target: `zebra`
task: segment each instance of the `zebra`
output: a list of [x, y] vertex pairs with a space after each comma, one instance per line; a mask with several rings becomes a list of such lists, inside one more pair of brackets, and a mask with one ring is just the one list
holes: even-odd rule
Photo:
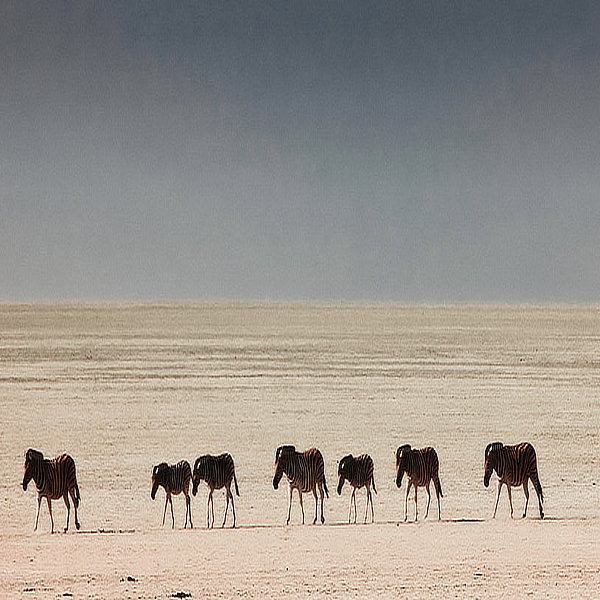
[[[218, 456], [205, 455], [197, 458], [194, 465], [192, 494], [196, 495], [200, 481], [203, 480], [207, 483], [209, 490], [207, 505], [207, 527], [211, 529], [214, 525], [214, 510], [213, 493], [215, 489], [226, 488], [226, 507], [222, 527], [225, 526], [226, 519], [230, 500], [231, 500], [233, 515], [233, 528], [236, 524], [236, 517], [233, 496], [231, 489], [232, 479], [235, 485], [236, 496], [240, 495], [232, 456], [226, 452]], [[212, 510], [212, 524], [211, 521], [211, 508]]]
[[285, 445], [277, 448], [275, 460], [275, 472], [272, 486], [277, 490], [284, 472], [288, 480], [289, 486], [288, 515], [285, 525], [289, 524], [291, 512], [292, 494], [294, 489], [297, 489], [302, 513], [302, 521], [304, 525], [304, 514], [302, 493], [312, 491], [315, 499], [315, 516], [313, 524], [317, 522], [318, 511], [317, 486], [319, 490], [321, 509], [321, 523], [325, 522], [323, 511], [324, 494], [329, 498], [324, 472], [324, 462], [321, 452], [315, 448], [311, 448], [301, 453], [296, 451], [295, 447], [291, 445]]
[[513, 509], [511, 487], [523, 486], [526, 502], [522, 518], [525, 518], [527, 512], [529, 497], [528, 481], [530, 478], [538, 497], [540, 518], [544, 519], [543, 504], [543, 490], [538, 475], [536, 453], [532, 445], [526, 442], [510, 446], [504, 445], [500, 442], [495, 442], [487, 445], [485, 452], [485, 462], [484, 485], [488, 487], [492, 472], [495, 470], [498, 476], [498, 489], [493, 518], [495, 518], [502, 486], [504, 483], [507, 488], [510, 506], [511, 518], [513, 518]]
[[152, 476], [152, 484], [151, 497], [154, 501], [159, 485], [165, 489], [166, 496], [162, 524], [164, 527], [167, 505], [170, 503], [172, 519], [172, 528], [175, 527], [172, 499], [172, 495], [177, 495], [183, 492], [186, 503], [186, 511], [184, 529], [187, 527], [188, 517], [189, 516], [190, 527], [193, 528], [191, 509], [191, 500], [189, 494], [189, 485], [191, 477], [191, 469], [188, 461], [183, 460], [174, 465], [170, 465], [164, 462], [153, 467]]
[[77, 512], [80, 501], [80, 495], [76, 477], [76, 470], [73, 458], [67, 454], [63, 454], [51, 460], [45, 459], [42, 453], [33, 449], [28, 449], [25, 455], [23, 490], [26, 491], [29, 483], [33, 478], [37, 489], [38, 497], [34, 531], [37, 531], [41, 501], [44, 496], [47, 501], [51, 522], [51, 532], [54, 533], [54, 524], [52, 512], [51, 500], [63, 497], [67, 510], [66, 525], [64, 531], [68, 532], [70, 509], [70, 505], [68, 497], [70, 494], [75, 510], [75, 520], [76, 530], [80, 529]]
[[432, 479], [435, 487], [438, 504], [438, 519], [441, 520], [441, 512], [440, 499], [443, 495], [438, 473], [439, 467], [439, 462], [437, 454], [434, 448], [428, 447], [421, 449], [412, 449], [410, 445], [406, 444], [398, 448], [396, 452], [396, 485], [400, 489], [403, 475], [406, 471], [408, 477], [408, 481], [405, 499], [404, 521], [407, 521], [407, 507], [410, 488], [414, 485], [415, 493], [415, 521], [418, 521], [418, 516], [417, 493], [418, 487], [425, 487], [428, 494], [428, 500], [425, 518], [427, 518], [430, 505], [431, 496], [429, 487]]
[[366, 487], [367, 496], [365, 517], [363, 522], [367, 522], [369, 502], [371, 506], [371, 512], [372, 522], [374, 522], [374, 516], [372, 495], [370, 489], [372, 484], [373, 492], [377, 493], [375, 485], [373, 472], [374, 467], [372, 458], [366, 453], [355, 458], [349, 454], [340, 460], [338, 470], [339, 480], [337, 489], [338, 495], [341, 495], [342, 489], [346, 479], [352, 487], [352, 493], [350, 499], [350, 505], [348, 517], [348, 521], [350, 524], [353, 502], [354, 504], [354, 524], [357, 520], [357, 511], [355, 494], [357, 489]]

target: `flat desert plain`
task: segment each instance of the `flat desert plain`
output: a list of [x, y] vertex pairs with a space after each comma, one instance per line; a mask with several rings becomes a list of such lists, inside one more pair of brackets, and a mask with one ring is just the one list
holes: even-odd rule
[[[563, 598], [600, 598], [600, 308], [594, 307], [245, 304], [6, 304], [0, 305], [0, 507], [0, 588], [2, 597], [43, 598], [375, 598]], [[226, 451], [234, 456], [240, 495], [235, 497], [238, 528], [206, 530], [206, 487], [191, 501], [195, 529], [183, 530], [184, 504], [182, 496], [174, 497], [176, 528], [161, 525], [165, 493], [150, 498], [152, 465]], [[33, 483], [25, 493], [21, 487], [25, 451], [32, 446], [50, 457], [66, 451], [75, 458], [81, 495], [80, 518], [82, 529], [51, 535], [47, 506], [43, 504], [38, 531], [33, 533], [36, 499]], [[547, 517], [540, 521], [533, 489], [527, 519], [511, 519], [504, 489], [495, 521], [492, 517], [497, 479], [487, 490], [483, 485], [484, 448], [496, 439], [509, 444], [527, 440], [535, 446]], [[322, 449], [330, 497], [325, 502], [326, 525], [312, 525], [314, 499], [305, 495], [306, 525], [301, 525], [298, 501], [295, 495], [291, 525], [286, 527], [287, 485], [272, 489], [275, 450], [281, 443]], [[406, 482], [399, 491], [395, 484], [395, 449], [403, 443], [437, 448], [443, 492], [441, 522], [435, 501], [425, 521], [426, 492], [420, 490], [420, 519], [415, 523], [412, 493], [407, 524], [402, 521]], [[347, 525], [349, 489], [336, 493], [337, 461], [347, 453], [372, 455], [375, 465], [374, 524]], [[66, 511], [62, 501], [53, 502], [56, 529], [63, 530]], [[216, 523], [220, 526], [225, 502], [223, 492], [215, 492]], [[523, 490], [513, 491], [516, 518], [524, 507]], [[359, 522], [364, 515], [365, 496], [358, 492]]]

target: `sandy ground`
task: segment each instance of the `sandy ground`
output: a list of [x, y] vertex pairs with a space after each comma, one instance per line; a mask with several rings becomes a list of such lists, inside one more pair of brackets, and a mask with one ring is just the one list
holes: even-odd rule
[[[191, 594], [191, 598], [404, 597], [545, 598], [600, 597], [600, 401], [600, 309], [564, 307], [458, 307], [326, 305], [234, 305], [0, 304], [0, 473], [0, 591], [6, 598], [168, 598]], [[192, 500], [195, 529], [183, 531], [183, 498], [175, 497], [176, 530], [161, 526], [164, 494], [150, 500], [151, 466], [224, 451], [234, 456], [241, 497], [235, 497], [239, 528], [206, 531], [206, 489]], [[35, 492], [21, 490], [24, 451], [33, 446], [50, 457], [67, 450], [76, 460], [80, 490], [82, 531], [51, 535], [47, 507], [43, 505], [38, 532], [34, 533]], [[491, 519], [496, 487], [483, 488], [483, 452], [488, 441], [531, 441], [537, 451], [547, 519], [539, 521], [533, 494], [527, 519], [510, 521], [505, 491], [495, 521]], [[302, 449], [314, 445], [323, 451], [330, 496], [325, 505], [325, 526], [299, 525], [299, 508], [295, 498], [291, 526], [284, 527], [288, 490], [272, 488], [274, 452], [284, 442]], [[433, 503], [428, 521], [402, 523], [404, 491], [395, 487], [394, 452], [399, 444], [432, 445], [438, 450], [443, 494], [441, 523]], [[369, 452], [375, 461], [375, 525], [346, 525], [349, 491], [335, 493], [337, 460], [349, 453]], [[60, 530], [66, 517], [63, 502], [53, 502], [55, 523]], [[524, 501], [522, 491], [514, 491], [515, 516], [521, 514]], [[224, 496], [215, 496], [216, 522], [223, 518]], [[313, 499], [305, 497], [306, 521], [312, 521]], [[420, 491], [420, 516], [424, 515], [426, 493]], [[359, 517], [364, 511], [364, 492], [359, 493]]]

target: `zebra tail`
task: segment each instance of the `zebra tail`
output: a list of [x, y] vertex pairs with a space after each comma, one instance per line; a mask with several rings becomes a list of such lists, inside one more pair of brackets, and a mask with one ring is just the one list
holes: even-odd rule
[[329, 498], [329, 495], [327, 486], [325, 476], [323, 476], [323, 484], [325, 493], [327, 498]]
[[440, 497], [443, 497], [442, 489], [441, 484], [439, 477], [436, 477], [434, 481], [437, 491], [438, 492]]
[[377, 495], [377, 491], [375, 486], [374, 475], [372, 475], [371, 479], [373, 490]]
[[238, 496], [240, 496], [237, 480], [235, 473], [235, 471], [233, 477], [234, 481], [236, 494]]
[[533, 482], [534, 486], [542, 502], [544, 502], [543, 492], [541, 484], [538, 477], [537, 476]]

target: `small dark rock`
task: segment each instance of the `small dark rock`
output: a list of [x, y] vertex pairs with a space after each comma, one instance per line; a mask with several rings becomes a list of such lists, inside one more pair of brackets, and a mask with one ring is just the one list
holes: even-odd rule
[[171, 597], [174, 598], [190, 598], [192, 595], [193, 594], [181, 591], [180, 592], [176, 592], [171, 594]]

